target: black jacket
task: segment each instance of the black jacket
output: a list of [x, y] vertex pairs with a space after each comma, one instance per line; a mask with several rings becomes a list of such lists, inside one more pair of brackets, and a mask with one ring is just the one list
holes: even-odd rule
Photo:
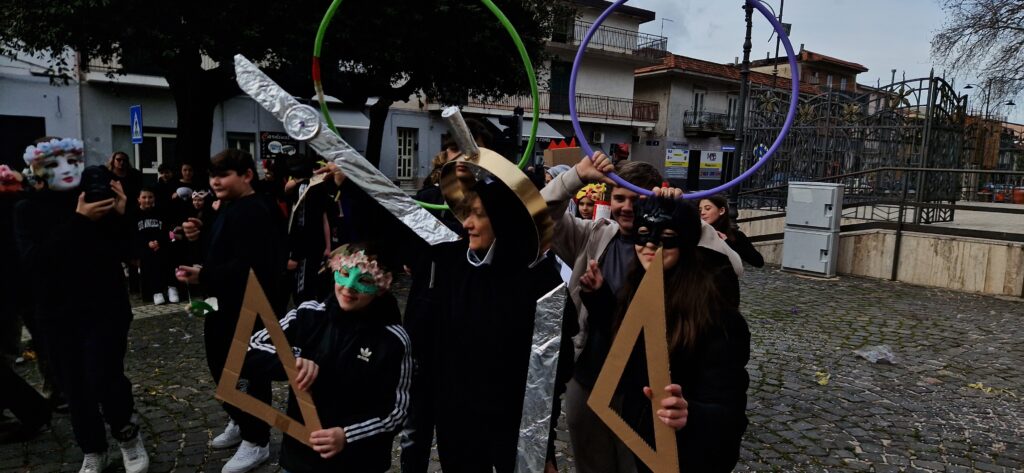
[[[280, 322], [296, 355], [317, 362], [320, 371], [310, 390], [323, 428], [341, 427], [346, 431], [347, 444], [335, 457], [325, 460], [310, 448], [287, 435], [282, 441], [281, 466], [293, 473], [322, 472], [384, 472], [390, 468], [393, 438], [404, 422], [408, 408], [412, 369], [411, 349], [408, 336], [400, 325], [397, 302], [392, 295], [387, 294], [377, 298], [363, 310], [356, 312], [344, 312], [333, 295], [324, 303], [309, 301], [288, 313]], [[260, 376], [267, 376], [284, 381], [286, 376], [265, 328], [252, 337], [243, 375], [250, 379]], [[293, 394], [289, 396], [288, 413], [293, 419], [302, 419]]]
[[28, 273], [28, 283], [32, 289], [35, 314], [42, 321], [54, 323], [69, 330], [81, 323], [93, 323], [106, 318], [131, 319], [131, 310], [121, 262], [130, 246], [130, 231], [125, 218], [113, 211], [96, 223], [75, 212], [79, 193], [75, 191], [59, 192], [46, 190], [29, 194], [28, 198], [17, 203], [14, 212], [15, 239], [21, 260]]
[[209, 316], [237, 318], [241, 308], [250, 269], [254, 271], [269, 300], [277, 311], [285, 307], [279, 282], [286, 268], [286, 256], [284, 226], [280, 213], [269, 199], [257, 192], [229, 203], [223, 203], [215, 219], [208, 229], [204, 226], [201, 234], [205, 239], [206, 254], [199, 280], [207, 294], [218, 299], [219, 311]]
[[154, 208], [146, 210], [138, 209], [135, 214], [135, 222], [133, 248], [133, 256], [137, 258], [154, 252], [148, 246], [150, 241], [157, 241], [159, 245], [159, 250], [169, 249], [169, 225], [164, 218], [164, 214]]
[[[739, 458], [740, 442], [748, 422], [745, 412], [749, 377], [745, 368], [750, 356], [750, 333], [745, 320], [732, 300], [736, 277], [729, 264], [718, 260], [712, 250], [700, 249], [705, 263], [710, 265], [723, 300], [722, 306], [715, 316], [715, 324], [700, 336], [692, 350], [680, 347], [670, 353], [670, 376], [672, 383], [681, 385], [688, 407], [688, 424], [676, 434], [681, 471], [708, 472], [731, 472]], [[642, 394], [642, 387], [648, 385], [646, 367], [643, 363], [643, 342], [639, 341], [634, 349], [619, 388], [623, 395], [623, 418], [653, 445], [650, 402]], [[607, 327], [610, 334], [614, 316], [619, 311], [618, 302], [605, 285], [598, 291], [580, 294], [588, 311], [591, 323]], [[648, 470], [638, 461], [640, 472]]]
[[737, 230], [733, 230], [733, 238], [726, 240], [727, 245], [732, 249], [740, 256], [742, 260], [751, 265], [759, 268], [764, 266], [764, 261], [763, 257], [752, 244], [749, 238], [741, 231]]
[[550, 258], [529, 269], [525, 264], [510, 264], [504, 249], [512, 249], [513, 241], [496, 241], [496, 254], [492, 264], [476, 267], [467, 261], [467, 240], [434, 246], [436, 266], [435, 291], [439, 296], [433, 348], [434, 372], [433, 398], [435, 403], [438, 448], [443, 468], [456, 472], [491, 471], [492, 465], [499, 472], [513, 471], [515, 463], [537, 300], [561, 282]]

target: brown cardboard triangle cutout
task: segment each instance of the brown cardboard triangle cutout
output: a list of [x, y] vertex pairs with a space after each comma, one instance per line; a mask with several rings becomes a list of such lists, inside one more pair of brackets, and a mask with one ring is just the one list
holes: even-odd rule
[[[663, 387], [670, 384], [668, 347], [664, 297], [664, 279], [662, 253], [659, 249], [648, 269], [619, 328], [593, 390], [587, 401], [588, 405], [628, 448], [655, 473], [678, 473], [679, 469], [675, 430], [661, 422], [656, 414], [662, 400], [668, 396]], [[649, 380], [654, 396], [651, 405], [655, 444], [653, 448], [609, 406], [620, 382], [627, 363], [641, 333], [643, 334]]]
[[[239, 408], [311, 447], [309, 441], [310, 433], [322, 428], [310, 394], [296, 388], [296, 380], [297, 373], [293, 352], [266, 296], [254, 273], [250, 271], [242, 307], [229, 353], [216, 392], [216, 398]], [[304, 424], [293, 419], [269, 405], [237, 389], [238, 382], [257, 316], [261, 319], [269, 334], [286, 374], [302, 416]]]

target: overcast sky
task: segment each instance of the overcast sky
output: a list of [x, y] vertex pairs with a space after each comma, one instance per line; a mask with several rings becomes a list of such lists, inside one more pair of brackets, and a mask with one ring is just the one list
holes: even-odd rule
[[[936, 65], [930, 53], [930, 39], [947, 19], [936, 0], [784, 0], [783, 21], [792, 24], [791, 40], [796, 51], [802, 43], [810, 50], [864, 65], [869, 71], [858, 76], [858, 83], [873, 85], [880, 79], [883, 85], [889, 82], [892, 69], [897, 69], [897, 81], [906, 73], [907, 78], [927, 77], [934, 64], [936, 75], [943, 74], [942, 66]], [[642, 33], [661, 34], [662, 24], [672, 53], [718, 62], [730, 62], [742, 53], [744, 26], [742, 2], [735, 0], [629, 0], [627, 5], [654, 11], [657, 19], [641, 26]], [[766, 52], [775, 53], [775, 43], [769, 23], [755, 11], [751, 59], [763, 59]], [[1011, 121], [1024, 122], [1024, 103], [1008, 111]], [[961, 88], [968, 80], [957, 79], [957, 88], [961, 93], [977, 91]], [[769, 4], [778, 12], [780, 0], [768, 0]]]

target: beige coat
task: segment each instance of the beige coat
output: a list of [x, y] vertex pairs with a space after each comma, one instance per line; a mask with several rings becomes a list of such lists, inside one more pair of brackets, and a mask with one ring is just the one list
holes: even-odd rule
[[[569, 284], [569, 293], [579, 315], [580, 332], [574, 337], [575, 352], [577, 357], [585, 345], [587, 329], [587, 312], [581, 301], [579, 279], [586, 270], [590, 260], [600, 260], [612, 238], [620, 231], [617, 222], [605, 219], [595, 220], [584, 220], [565, 213], [569, 201], [585, 184], [574, 169], [559, 175], [541, 190], [555, 223], [553, 246], [555, 253], [564, 261], [573, 267]], [[703, 222], [702, 236], [698, 244], [728, 256], [738, 277], [743, 276], [742, 260], [717, 234], [711, 226]]]

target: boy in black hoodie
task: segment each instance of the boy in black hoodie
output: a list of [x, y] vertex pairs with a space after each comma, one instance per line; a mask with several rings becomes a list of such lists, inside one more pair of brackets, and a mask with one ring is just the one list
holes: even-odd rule
[[[139, 195], [138, 202], [139, 208], [136, 219], [135, 238], [133, 246], [134, 254], [139, 260], [143, 297], [152, 296], [154, 305], [161, 305], [167, 302], [178, 303], [179, 299], [168, 256], [171, 249], [169, 238], [169, 228], [163, 212], [155, 206], [156, 196], [151, 188], [143, 188]], [[166, 300], [164, 296], [165, 290], [167, 294]]]
[[[205, 238], [206, 257], [202, 266], [178, 266], [177, 277], [182, 283], [201, 284], [207, 295], [217, 298], [218, 309], [204, 319], [204, 336], [208, 366], [215, 382], [219, 382], [238, 320], [250, 269], [254, 272], [275, 310], [281, 313], [284, 306], [278, 284], [285, 268], [284, 223], [279, 210], [269, 198], [254, 191], [252, 185], [256, 172], [252, 157], [244, 151], [228, 149], [211, 158], [210, 184], [213, 191], [222, 202], [216, 218], [207, 231], [199, 219], [191, 218], [181, 226], [190, 242]], [[216, 448], [228, 448], [241, 444], [233, 457], [224, 467], [222, 473], [241, 473], [253, 469], [269, 457], [269, 427], [258, 419], [226, 404], [225, 408], [231, 419], [225, 432], [214, 438], [210, 445]], [[268, 403], [271, 399], [270, 382], [249, 382], [247, 393]]]
[[[311, 392], [323, 429], [311, 433], [312, 448], [287, 435], [282, 442], [280, 465], [290, 473], [347, 472], [386, 472], [390, 467], [393, 438], [404, 422], [410, 400], [409, 391], [412, 374], [412, 361], [409, 337], [401, 326], [397, 300], [388, 292], [392, 275], [379, 264], [376, 256], [355, 245], [345, 245], [332, 253], [329, 264], [334, 278], [334, 294], [323, 302], [309, 301], [288, 313], [280, 322], [296, 356], [299, 388]], [[287, 378], [265, 328], [252, 337], [243, 375], [252, 380], [268, 376], [281, 381]], [[288, 404], [288, 414], [294, 417], [301, 415], [292, 392]]]

